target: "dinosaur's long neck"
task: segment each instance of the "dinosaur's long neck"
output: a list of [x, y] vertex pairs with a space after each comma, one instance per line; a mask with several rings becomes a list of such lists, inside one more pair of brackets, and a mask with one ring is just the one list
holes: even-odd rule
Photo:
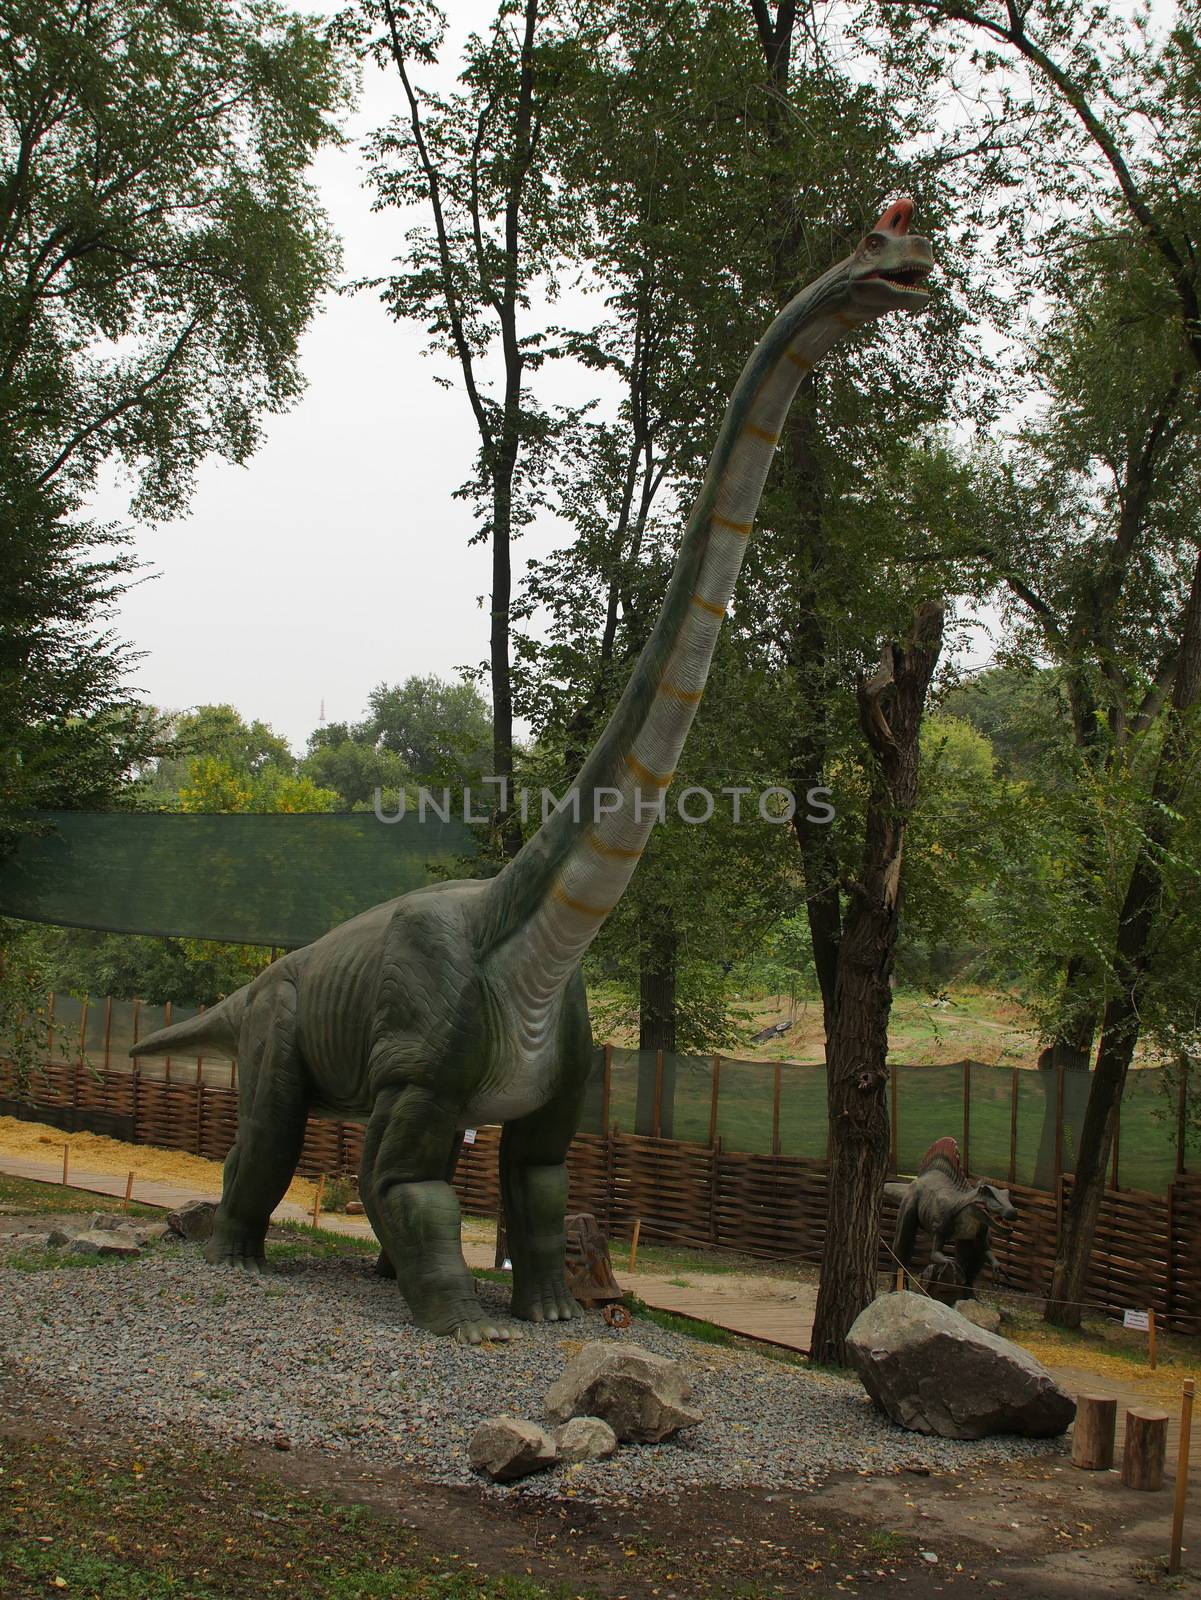
[[732, 394], [715, 451], [687, 526], [660, 614], [618, 706], [575, 782], [579, 802], [554, 813], [492, 884], [482, 943], [525, 1009], [539, 1011], [567, 979], [624, 892], [645, 847], [704, 690], [722, 620], [730, 602], [773, 455], [789, 406], [806, 373], [842, 336], [865, 320], [845, 310], [848, 262], [841, 263], [800, 293], [776, 318], [747, 363]]

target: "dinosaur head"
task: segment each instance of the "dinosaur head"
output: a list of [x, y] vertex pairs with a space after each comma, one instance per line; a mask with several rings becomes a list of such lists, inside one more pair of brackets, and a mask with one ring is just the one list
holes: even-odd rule
[[990, 1219], [1006, 1223], [1011, 1223], [1017, 1219], [1017, 1212], [1011, 1201], [1008, 1190], [999, 1188], [987, 1183], [980, 1183], [977, 1187], [975, 1201], [988, 1215]]
[[849, 259], [848, 305], [859, 313], [874, 317], [892, 310], [922, 310], [929, 299], [925, 283], [933, 266], [932, 248], [926, 239], [908, 232], [915, 208], [912, 200], [903, 196], [888, 206], [871, 231], [864, 236]]

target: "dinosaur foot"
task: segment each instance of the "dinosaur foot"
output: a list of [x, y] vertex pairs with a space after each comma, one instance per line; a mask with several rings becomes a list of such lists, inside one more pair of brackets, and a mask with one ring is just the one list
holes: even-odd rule
[[262, 1233], [225, 1226], [217, 1225], [204, 1250], [204, 1259], [211, 1264], [261, 1274], [267, 1270]]
[[575, 1320], [582, 1315], [582, 1309], [571, 1294], [561, 1273], [543, 1282], [537, 1283], [528, 1288], [518, 1285], [514, 1287], [511, 1305], [513, 1315], [527, 1321], [538, 1323]]

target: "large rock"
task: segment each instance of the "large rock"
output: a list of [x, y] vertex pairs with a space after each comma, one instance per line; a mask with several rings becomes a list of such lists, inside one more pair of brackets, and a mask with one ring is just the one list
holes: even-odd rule
[[956, 1302], [954, 1307], [958, 1314], [979, 1328], [991, 1333], [999, 1332], [1003, 1320], [1001, 1311], [995, 1306], [973, 1299], [963, 1299]]
[[606, 1459], [614, 1454], [618, 1445], [617, 1436], [608, 1423], [597, 1417], [572, 1417], [555, 1429], [553, 1437], [561, 1460], [567, 1463]]
[[469, 1442], [469, 1459], [473, 1470], [484, 1473], [494, 1481], [509, 1482], [554, 1465], [560, 1457], [555, 1441], [543, 1428], [531, 1422], [505, 1415], [499, 1415], [486, 1420], [477, 1427]]
[[186, 1240], [203, 1242], [211, 1236], [217, 1206], [214, 1202], [192, 1201], [167, 1214], [167, 1223], [171, 1230]]
[[68, 1241], [70, 1251], [77, 1254], [110, 1257], [132, 1258], [140, 1255], [140, 1246], [133, 1240], [111, 1230], [96, 1230], [79, 1233]]
[[687, 1404], [692, 1394], [683, 1366], [635, 1345], [593, 1341], [586, 1344], [547, 1393], [545, 1404], [546, 1416], [554, 1423], [563, 1423], [574, 1417], [599, 1417], [609, 1424], [619, 1440], [646, 1443], [659, 1442], [702, 1420], [702, 1415]]
[[1061, 1434], [1073, 1420], [1076, 1405], [1031, 1355], [998, 1335], [979, 1329], [955, 1310], [920, 1294], [904, 1292], [885, 1295], [868, 1306], [854, 1322], [847, 1339], [848, 1354], [871, 1398], [895, 1423], [915, 1431], [949, 1438], [974, 1439], [993, 1434], [1018, 1434], [1044, 1438]]

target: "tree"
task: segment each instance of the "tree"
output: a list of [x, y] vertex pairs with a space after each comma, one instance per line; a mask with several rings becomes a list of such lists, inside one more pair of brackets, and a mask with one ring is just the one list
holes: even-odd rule
[[409, 774], [402, 757], [393, 750], [377, 746], [373, 740], [362, 737], [345, 722], [321, 726], [310, 735], [307, 753], [301, 763], [301, 772], [319, 786], [336, 792], [344, 809], [364, 808], [373, 805], [376, 790], [392, 792], [402, 788]]
[[917, 801], [920, 732], [926, 696], [942, 645], [943, 607], [929, 603], [916, 610], [909, 639], [886, 649], [878, 671], [860, 683], [858, 697], [862, 728], [875, 760], [862, 863], [850, 890], [840, 941], [833, 1025], [827, 1038], [827, 1071], [830, 1126], [829, 1197], [823, 1263], [810, 1348], [811, 1360], [844, 1365], [846, 1335], [858, 1314], [875, 1298], [878, 1249], [876, 1221], [889, 1158], [887, 1027], [903, 885], [902, 867], [907, 823]]
[[[492, 699], [492, 774], [509, 780], [514, 770], [511, 665], [512, 543], [542, 501], [541, 478], [554, 429], [551, 415], [531, 395], [528, 381], [552, 351], [530, 310], [534, 293], [554, 293], [557, 272], [576, 234], [577, 217], [570, 192], [556, 182], [556, 143], [564, 118], [570, 118], [570, 87], [585, 55], [582, 43], [562, 0], [503, 0], [487, 33], [468, 39], [460, 91], [445, 97], [424, 90], [414, 81], [413, 68], [434, 61], [442, 40], [443, 18], [427, 0], [403, 8], [390, 0], [362, 0], [356, 23], [348, 25], [359, 49], [399, 79], [405, 109], [371, 137], [367, 146], [377, 207], [418, 205], [429, 221], [410, 229], [401, 272], [372, 282], [394, 317], [421, 321], [431, 332], [433, 348], [456, 364], [475, 427], [477, 450], [474, 471], [459, 493], [474, 503], [478, 540], [490, 541], [492, 552], [489, 665]], [[512, 817], [504, 826], [504, 846], [511, 855], [520, 845], [520, 831]], [[492, 357], [498, 358], [500, 381], [491, 388], [486, 370]]]
[[[1201, 250], [1201, 211], [1197, 204], [1196, 176], [1201, 145], [1201, 52], [1197, 49], [1201, 10], [1198, 0], [1178, 0], [1173, 26], [1157, 37], [1153, 11], [1098, 4], [1077, 8], [1051, 0], [875, 0], [874, 8], [903, 36], [924, 22], [938, 66], [947, 74], [950, 65], [943, 41], [951, 39], [950, 52], [965, 52], [972, 36], [983, 39], [987, 51], [980, 64], [1001, 84], [1004, 115], [1019, 125], [1024, 136], [1013, 144], [1044, 191], [1055, 194], [1058, 205], [1007, 209], [1007, 223], [1023, 233], [1045, 229], [1053, 241], [1075, 231], [1074, 217], [1092, 212], [1104, 187], [1106, 209], [1121, 217], [1159, 263], [1194, 367], [1201, 367], [1201, 287], [1196, 266]], [[1002, 68], [1005, 59], [1023, 62], [1029, 78], [1015, 92]], [[980, 97], [983, 116], [991, 123], [996, 116], [988, 97]], [[1086, 159], [1078, 159], [1082, 134]]]
[[487, 707], [474, 684], [468, 681], [448, 682], [433, 675], [414, 675], [397, 685], [379, 684], [369, 695], [364, 719], [353, 729], [353, 737], [399, 757], [404, 769], [420, 782], [469, 782], [488, 769], [490, 754], [490, 728]]
[[47, 802], [49, 763], [103, 765], [104, 732], [129, 702], [119, 688], [128, 657], [101, 626], [131, 567], [118, 530], [89, 523], [81, 510], [105, 463], [117, 461], [134, 477], [136, 511], [148, 517], [177, 513], [186, 502], [199, 460], [213, 452], [244, 462], [256, 445], [261, 412], [285, 408], [300, 393], [297, 342], [333, 272], [336, 251], [302, 173], [315, 151], [336, 137], [330, 117], [346, 98], [346, 68], [315, 25], [261, 0], [242, 7], [220, 0], [106, 0], [80, 8], [57, 0], [9, 0], [0, 27], [0, 613], [0, 800], [7, 808]]
[[1152, 963], [1152, 944], [1163, 888], [1163, 864], [1173, 841], [1179, 807], [1193, 774], [1198, 747], [1194, 713], [1201, 700], [1201, 556], [1199, 552], [1187, 605], [1167, 724], [1143, 824], [1141, 838], [1120, 913], [1114, 952], [1115, 987], [1106, 1004], [1092, 1085], [1082, 1127], [1075, 1176], [1057, 1256], [1046, 1311], [1047, 1320], [1066, 1326], [1078, 1327], [1092, 1247], [1121, 1096], [1139, 1036], [1143, 993]]

